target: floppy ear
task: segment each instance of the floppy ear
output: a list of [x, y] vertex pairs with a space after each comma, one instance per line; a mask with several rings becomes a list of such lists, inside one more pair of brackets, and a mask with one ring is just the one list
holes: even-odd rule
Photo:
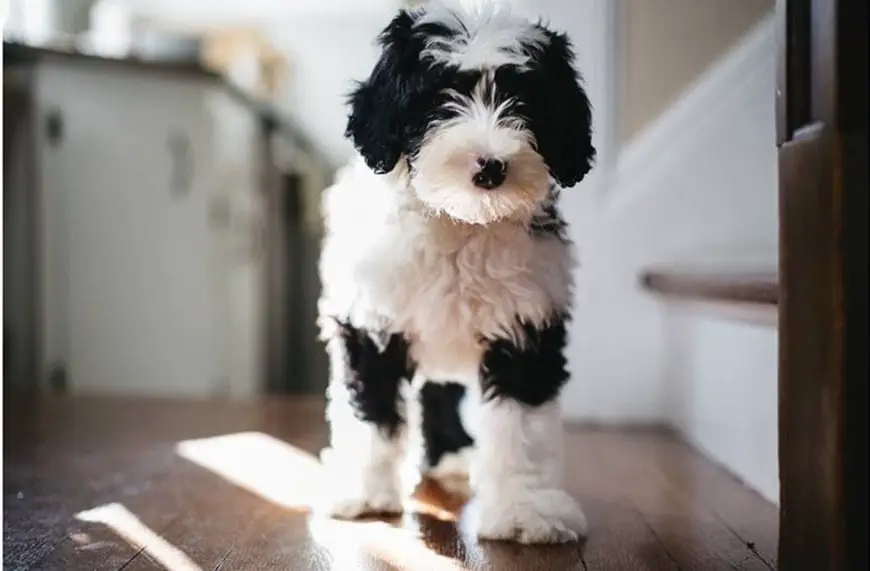
[[573, 66], [574, 55], [570, 41], [565, 35], [546, 30], [551, 42], [543, 49], [539, 59], [541, 84], [535, 90], [534, 96], [536, 100], [533, 124], [539, 153], [547, 163], [551, 176], [563, 187], [570, 187], [581, 181], [593, 166], [596, 152], [592, 144], [592, 129], [591, 106], [578, 74]]
[[407, 11], [401, 11], [383, 31], [378, 38], [382, 53], [369, 78], [358, 85], [349, 98], [350, 110], [345, 135], [349, 137], [370, 168], [381, 175], [392, 170], [405, 149], [413, 107], [419, 104], [418, 98], [420, 90], [417, 68], [420, 64], [420, 53], [423, 46], [422, 40], [413, 35], [413, 19]]

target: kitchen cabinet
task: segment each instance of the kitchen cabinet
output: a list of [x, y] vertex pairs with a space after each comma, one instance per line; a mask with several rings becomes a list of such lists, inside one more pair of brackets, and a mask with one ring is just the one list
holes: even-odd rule
[[156, 71], [56, 59], [34, 65], [31, 82], [37, 131], [35, 154], [41, 224], [40, 272], [42, 329], [41, 367], [45, 375], [62, 381], [69, 391], [161, 395], [250, 394], [262, 389], [263, 301], [262, 211], [260, 131], [262, 118], [211, 76]]

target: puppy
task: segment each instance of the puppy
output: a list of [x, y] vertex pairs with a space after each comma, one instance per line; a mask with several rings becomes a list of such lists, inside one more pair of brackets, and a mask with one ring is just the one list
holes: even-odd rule
[[[369, 77], [353, 90], [346, 133], [360, 156], [341, 171], [324, 196], [325, 236], [320, 263], [322, 286], [318, 319], [330, 358], [327, 416], [331, 432], [330, 472], [334, 477], [325, 509], [334, 516], [351, 518], [374, 512], [397, 512], [419, 473], [442, 464], [441, 447], [461, 473], [466, 460], [478, 509], [475, 531], [479, 537], [533, 543], [572, 541], [585, 531], [585, 515], [562, 487], [562, 432], [558, 396], [568, 377], [563, 352], [572, 297], [574, 261], [565, 223], [556, 207], [560, 191], [581, 181], [593, 164], [590, 103], [574, 68], [571, 45], [566, 36], [493, 4], [467, 9], [434, 2], [417, 9], [400, 11], [378, 37], [381, 55]], [[474, 404], [474, 439], [435, 405], [447, 403], [454, 411], [463, 398]], [[442, 398], [426, 386], [445, 383], [460, 384], [468, 394]]]

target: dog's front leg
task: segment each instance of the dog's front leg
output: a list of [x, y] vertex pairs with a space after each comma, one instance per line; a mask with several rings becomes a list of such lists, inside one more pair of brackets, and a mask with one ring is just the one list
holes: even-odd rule
[[400, 392], [400, 383], [406, 382], [409, 374], [407, 346], [401, 337], [395, 335], [381, 342], [364, 331], [345, 325], [329, 340], [327, 349], [330, 356], [330, 383], [328, 389], [327, 419], [330, 425], [330, 448], [322, 457], [328, 475], [321, 506], [328, 514], [346, 519], [372, 513], [397, 513], [402, 511], [399, 475], [405, 429]]
[[559, 543], [573, 540], [586, 531], [586, 520], [578, 504], [563, 488], [563, 428], [557, 394], [568, 377], [562, 352], [565, 337], [564, 322], [542, 328], [525, 327], [526, 343], [504, 340], [494, 342], [486, 352], [481, 368], [482, 398], [477, 438], [477, 453], [472, 463], [472, 485], [477, 504], [475, 528], [480, 538], [514, 540], [524, 543]]

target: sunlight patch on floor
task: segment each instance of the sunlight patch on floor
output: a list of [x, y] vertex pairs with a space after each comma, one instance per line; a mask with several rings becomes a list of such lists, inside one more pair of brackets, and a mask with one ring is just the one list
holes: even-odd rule
[[316, 517], [309, 522], [309, 530], [313, 539], [329, 551], [332, 557], [334, 569], [353, 569], [358, 568], [361, 554], [368, 555], [398, 569], [409, 571], [466, 571], [465, 567], [453, 558], [440, 555], [425, 545], [418, 532], [379, 521], [355, 522]]
[[[176, 451], [180, 456], [279, 506], [298, 511], [309, 511], [317, 502], [316, 498], [324, 483], [324, 468], [316, 456], [264, 433], [256, 432], [245, 432], [202, 439], [182, 441], [177, 444]], [[362, 557], [372, 557], [399, 569], [411, 571], [461, 571], [466, 569], [456, 560], [438, 554], [425, 545], [418, 530], [382, 521], [346, 521], [313, 515], [309, 521], [309, 531], [313, 539], [325, 549], [333, 560], [333, 569], [356, 569]], [[414, 498], [408, 505], [414, 512], [426, 514], [442, 521], [456, 521], [457, 514], [423, 498]]]
[[316, 486], [322, 477], [322, 467], [316, 458], [309, 453], [266, 434], [257, 432], [247, 432], [208, 438], [178, 442], [176, 452], [182, 457], [269, 501], [286, 508], [297, 510], [309, 510], [316, 492]]
[[[163, 538], [144, 523], [124, 506], [118, 503], [111, 503], [78, 513], [75, 518], [84, 522], [101, 524], [110, 528], [137, 550], [142, 550], [145, 554], [159, 563], [169, 571], [203, 571], [186, 554]], [[88, 537], [84, 534], [78, 534], [77, 540], [82, 540]]]

